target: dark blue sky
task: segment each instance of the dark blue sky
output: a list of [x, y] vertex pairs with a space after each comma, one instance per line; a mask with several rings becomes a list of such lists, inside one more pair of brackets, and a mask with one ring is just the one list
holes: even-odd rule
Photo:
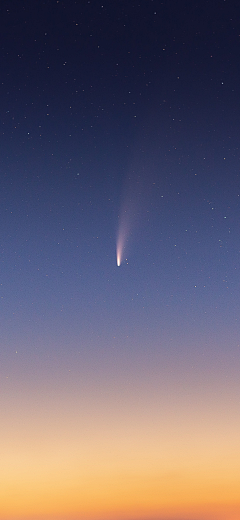
[[[237, 7], [226, 2], [215, 3], [175, 2], [105, 2], [67, 3], [51, 2], [2, 3], [1, 92], [2, 133], [1, 143], [2, 297], [3, 323], [8, 318], [16, 328], [19, 319], [22, 327], [32, 327], [28, 323], [51, 319], [51, 326], [58, 328], [62, 313], [69, 324], [78, 314], [80, 298], [81, 315], [92, 313], [96, 322], [98, 307], [112, 313], [112, 303], [129, 305], [136, 293], [141, 294], [136, 301], [137, 309], [146, 301], [150, 323], [161, 312], [199, 317], [200, 322], [212, 312], [214, 320], [228, 316], [230, 323], [238, 310], [239, 256], [238, 216], [239, 208], [239, 116], [239, 43]], [[126, 248], [129, 264], [123, 265], [121, 274], [116, 269], [115, 253], [118, 218], [124, 198], [133, 203], [134, 223]], [[127, 294], [120, 291], [125, 285]]]

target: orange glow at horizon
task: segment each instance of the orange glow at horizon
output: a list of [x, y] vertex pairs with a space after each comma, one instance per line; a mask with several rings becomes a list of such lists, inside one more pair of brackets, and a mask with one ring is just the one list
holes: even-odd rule
[[131, 392], [120, 375], [111, 388], [89, 390], [84, 397], [70, 384], [66, 397], [60, 387], [56, 389], [53, 397], [35, 390], [31, 396], [16, 395], [14, 400], [9, 397], [5, 402], [4, 427], [1, 432], [0, 511], [0, 520], [114, 520], [159, 519], [180, 520], [184, 517], [188, 520], [240, 520], [239, 486], [240, 478], [240, 464], [239, 439], [240, 419], [236, 412], [238, 403], [231, 400], [235, 389], [226, 387], [224, 394], [224, 401], [220, 406], [218, 398], [213, 396], [212, 385], [217, 390], [217, 381], [209, 382], [204, 389], [188, 382], [191, 394], [182, 390], [181, 381], [170, 391], [167, 382], [147, 381], [135, 382]]

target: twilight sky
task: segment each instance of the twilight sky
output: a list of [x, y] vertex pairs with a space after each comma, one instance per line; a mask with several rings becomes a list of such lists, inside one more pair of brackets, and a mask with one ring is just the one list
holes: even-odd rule
[[232, 0], [101, 0], [2, 0], [0, 8], [0, 147], [0, 268], [0, 520], [240, 520], [240, 321], [240, 212], [239, 143], [240, 127], [240, 5]]

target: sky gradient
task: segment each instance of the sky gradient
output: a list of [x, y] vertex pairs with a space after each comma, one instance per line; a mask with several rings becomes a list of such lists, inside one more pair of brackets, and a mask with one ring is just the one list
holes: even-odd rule
[[240, 520], [240, 347], [239, 120], [240, 7], [229, 1], [121, 1], [3, 0], [0, 9], [1, 42], [0, 67], [1, 152], [0, 159], [0, 219], [1, 223], [0, 264], [0, 520]]

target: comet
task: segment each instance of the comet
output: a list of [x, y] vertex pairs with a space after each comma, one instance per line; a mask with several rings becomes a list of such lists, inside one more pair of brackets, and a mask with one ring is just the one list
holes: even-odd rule
[[[129, 239], [131, 238], [133, 231], [140, 223], [144, 215], [149, 192], [151, 173], [152, 168], [148, 166], [146, 170], [144, 155], [144, 151], [140, 146], [137, 156], [132, 160], [132, 165], [128, 168], [128, 172], [124, 182], [118, 219], [118, 225], [116, 245], [116, 258], [117, 266], [120, 267], [127, 252], [126, 250], [129, 246]], [[139, 156], [139, 151], [141, 152], [141, 160]]]
[[128, 177], [125, 189], [125, 191], [119, 216], [119, 222], [117, 235], [116, 252], [117, 265], [119, 268], [123, 260], [123, 256], [128, 245], [128, 241], [131, 235], [132, 230], [135, 226], [138, 219], [138, 195], [139, 197], [138, 188], [138, 179], [134, 171], [134, 175]]
[[119, 268], [122, 262], [123, 256], [123, 254], [127, 243], [129, 232], [128, 234], [127, 217], [127, 212], [124, 212], [124, 214], [120, 216], [119, 223], [119, 227], [117, 239], [116, 253], [117, 261], [117, 265]]

